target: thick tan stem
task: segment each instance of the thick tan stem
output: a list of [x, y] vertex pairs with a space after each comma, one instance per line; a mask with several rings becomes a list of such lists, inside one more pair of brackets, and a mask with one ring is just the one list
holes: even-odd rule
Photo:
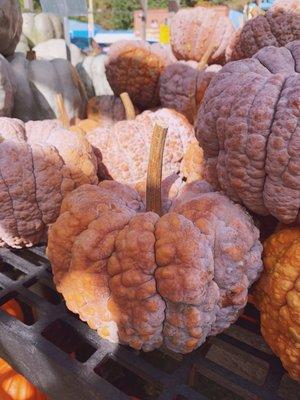
[[159, 215], [162, 215], [161, 187], [162, 175], [163, 159], [164, 147], [168, 128], [160, 124], [155, 124], [153, 131], [151, 142], [149, 159], [148, 166], [147, 176], [146, 197], [146, 207], [147, 211], [151, 211], [155, 212]]
[[124, 92], [120, 94], [120, 96], [121, 100], [125, 109], [126, 117], [127, 120], [134, 120], [136, 116], [134, 106], [127, 92]]
[[209, 45], [198, 64], [198, 69], [201, 70], [205, 69], [207, 67], [209, 59], [211, 56], [215, 51], [217, 46], [216, 45], [214, 40], [212, 40]]
[[64, 128], [69, 128], [70, 126], [69, 116], [68, 115], [65, 106], [63, 98], [61, 93], [60, 93], [56, 95], [56, 100], [58, 112], [58, 118], [61, 122]]

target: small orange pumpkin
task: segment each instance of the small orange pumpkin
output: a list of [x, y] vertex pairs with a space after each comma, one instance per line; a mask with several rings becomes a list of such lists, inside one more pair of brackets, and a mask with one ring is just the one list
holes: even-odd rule
[[288, 228], [280, 230], [267, 239], [264, 245], [264, 270], [255, 288], [254, 297], [254, 301], [261, 313], [261, 330], [264, 338], [271, 348], [280, 358], [284, 367], [293, 379], [300, 381], [300, 227]]
[[[4, 359], [0, 359], [0, 400], [47, 400], [47, 397], [41, 392], [31, 383], [24, 377], [16, 372]], [[16, 300], [13, 299], [0, 306], [1, 309], [10, 315], [18, 319], [22, 320], [24, 315], [20, 306]]]

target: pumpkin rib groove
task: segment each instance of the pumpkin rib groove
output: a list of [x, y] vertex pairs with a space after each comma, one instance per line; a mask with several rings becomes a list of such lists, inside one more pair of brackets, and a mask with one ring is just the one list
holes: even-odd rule
[[7, 189], [7, 193], [10, 200], [12, 213], [13, 218], [15, 222], [15, 225], [17, 236], [20, 237], [20, 233], [19, 232], [17, 219], [15, 215], [14, 209], [14, 205], [13, 200], [11, 194], [9, 190], [9, 187], [6, 181], [3, 176], [1, 169], [1, 164], [0, 166], [0, 175], [6, 189]]
[[[265, 17], [269, 27], [271, 33], [276, 43], [277, 48], [278, 47], [281, 47], [282, 44], [280, 43], [279, 42], [274, 32], [273, 28], [273, 24], [271, 22], [270, 24], [269, 15], [267, 12]], [[253, 25], [251, 25], [252, 29], [253, 32]], [[258, 46], [258, 51], [260, 48], [260, 46]], [[254, 32], [253, 33], [254, 35]]]
[[43, 213], [40, 207], [37, 197], [37, 183], [36, 179], [35, 170], [34, 160], [32, 146], [33, 145], [29, 144], [28, 147], [31, 156], [32, 166], [32, 172], [34, 183], [34, 191], [35, 201], [40, 214], [40, 218], [42, 222], [44, 227], [45, 227], [45, 224], [43, 220]]

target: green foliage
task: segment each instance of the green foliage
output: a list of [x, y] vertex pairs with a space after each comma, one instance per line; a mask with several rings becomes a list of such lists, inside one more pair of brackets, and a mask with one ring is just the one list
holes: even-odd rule
[[[37, 11], [41, 11], [41, 8], [39, 0], [33, 0], [34, 10]], [[24, 0], [19, 0], [21, 7], [22, 11], [25, 11], [24, 2]]]
[[[99, 24], [103, 27], [107, 29], [129, 29], [133, 27], [133, 12], [141, 8], [138, 0], [94, 0], [95, 22]], [[148, 8], [168, 8], [168, 0], [148, 0]], [[196, 0], [182, 0], [180, 2], [182, 7], [194, 6], [197, 2]]]

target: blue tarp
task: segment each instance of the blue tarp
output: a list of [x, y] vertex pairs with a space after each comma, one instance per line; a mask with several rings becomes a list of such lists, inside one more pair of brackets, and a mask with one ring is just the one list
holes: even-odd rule
[[229, 17], [233, 24], [236, 29], [238, 29], [243, 23], [243, 13], [235, 10], [230, 10], [229, 15]]

